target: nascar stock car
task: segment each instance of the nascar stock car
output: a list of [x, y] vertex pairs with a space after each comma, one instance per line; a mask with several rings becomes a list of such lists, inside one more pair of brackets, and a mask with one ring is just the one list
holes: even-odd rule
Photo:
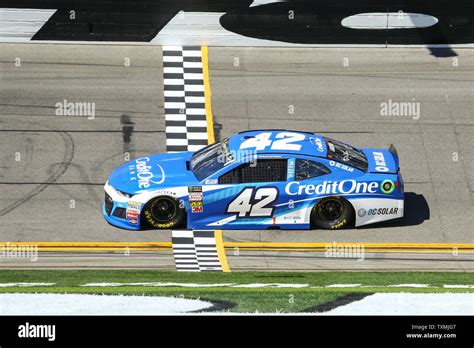
[[305, 229], [310, 228], [337, 229], [350, 226], [359, 226], [402, 217], [404, 205], [404, 185], [399, 169], [399, 158], [393, 145], [388, 149], [358, 149], [347, 144], [308, 132], [280, 130], [260, 130], [242, 132], [193, 152], [161, 153], [138, 158], [115, 169], [105, 185], [104, 217], [111, 225], [132, 230], [147, 228], [163, 229], [183, 227], [190, 229]]

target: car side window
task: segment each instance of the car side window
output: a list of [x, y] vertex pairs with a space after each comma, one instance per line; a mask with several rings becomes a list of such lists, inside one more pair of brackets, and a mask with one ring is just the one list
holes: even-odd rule
[[295, 170], [295, 180], [299, 181], [308, 179], [324, 175], [331, 173], [329, 169], [321, 163], [315, 161], [304, 159], [296, 159]]
[[286, 181], [287, 177], [287, 159], [260, 159], [255, 162], [244, 164], [219, 177], [219, 184], [252, 183], [265, 182], [271, 182]]

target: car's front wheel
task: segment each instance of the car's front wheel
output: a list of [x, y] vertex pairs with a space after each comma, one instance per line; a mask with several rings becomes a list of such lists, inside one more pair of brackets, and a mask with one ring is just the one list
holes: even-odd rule
[[327, 197], [320, 200], [313, 208], [311, 215], [311, 219], [312, 225], [324, 229], [340, 229], [346, 227], [352, 223], [354, 219], [354, 210], [351, 204], [344, 198], [336, 196], [337, 197]]
[[172, 197], [166, 196], [159, 196], [149, 201], [145, 206], [142, 213], [145, 220], [153, 227], [159, 229], [166, 229], [173, 228], [180, 224], [183, 220], [185, 216], [185, 212], [183, 208], [181, 208], [178, 200]]

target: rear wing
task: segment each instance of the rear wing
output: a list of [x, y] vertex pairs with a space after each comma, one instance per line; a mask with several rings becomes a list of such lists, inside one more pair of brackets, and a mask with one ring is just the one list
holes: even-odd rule
[[397, 173], [399, 170], [399, 158], [398, 153], [394, 145], [392, 143], [389, 148], [389, 151], [392, 155], [396, 164], [397, 169]]

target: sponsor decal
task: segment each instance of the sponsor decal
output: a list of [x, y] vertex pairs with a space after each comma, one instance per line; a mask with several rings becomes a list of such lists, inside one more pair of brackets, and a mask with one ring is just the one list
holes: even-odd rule
[[193, 213], [201, 213], [203, 212], [203, 208], [202, 206], [199, 206], [195, 207], [191, 207], [192, 214]]
[[190, 206], [193, 207], [202, 207], [203, 205], [202, 201], [193, 201], [195, 202], [190, 202]]
[[367, 215], [371, 216], [378, 215], [396, 215], [398, 212], [398, 208], [376, 208], [374, 209], [370, 209], [367, 211]]
[[205, 181], [205, 184], [212, 185], [212, 184], [216, 184], [218, 183], [218, 179], [209, 179]]
[[203, 197], [202, 186], [189, 186], [188, 188], [189, 196], [189, 200], [192, 214], [193, 213], [199, 213], [203, 212]]
[[384, 180], [381, 185], [381, 191], [386, 194], [388, 194], [392, 193], [395, 189], [395, 185], [393, 181], [391, 180]]
[[376, 165], [375, 170], [381, 172], [388, 172], [389, 170], [387, 166], [386, 161], [384, 157], [383, 153], [379, 152], [373, 152], [373, 154], [375, 162]]
[[189, 200], [190, 202], [197, 201], [201, 201], [203, 200], [203, 196], [202, 192], [191, 192], [193, 193], [189, 193]]
[[127, 209], [135, 209], [140, 210], [142, 205], [140, 202], [134, 202], [131, 201], [127, 202]]
[[294, 180], [295, 172], [295, 160], [294, 158], [290, 158], [288, 161], [288, 179], [292, 180], [293, 178]]
[[265, 154], [259, 154], [257, 157], [257, 159], [274, 158], [282, 158], [282, 156], [281, 155]]
[[163, 168], [158, 164], [156, 164], [161, 172], [161, 179], [157, 181], [155, 179], [154, 181], [155, 175], [151, 170], [153, 166], [149, 165], [150, 159], [149, 157], [143, 157], [135, 160], [135, 164], [129, 165], [129, 169], [131, 180], [138, 180], [138, 186], [142, 189], [150, 187], [150, 183], [156, 184], [160, 184], [164, 182], [165, 178], [165, 174]]
[[140, 212], [127, 211], [126, 216], [126, 217], [128, 220], [131, 219], [138, 219], [139, 213]]
[[304, 194], [308, 195], [341, 194], [376, 193], [378, 188], [378, 182], [357, 182], [351, 178], [350, 180], [336, 181], [335, 182], [327, 181], [317, 185], [311, 184], [302, 185], [297, 181], [290, 182], [286, 185], [285, 190], [286, 194], [291, 196]]
[[188, 191], [189, 193], [194, 192], [202, 192], [202, 186], [188, 186]]
[[366, 209], [362, 208], [358, 210], [358, 216], [360, 217], [364, 217], [367, 213]]
[[325, 147], [321, 139], [319, 138], [315, 138], [311, 137], [310, 140], [310, 142], [314, 144], [319, 152], [324, 152]]
[[140, 212], [142, 205], [140, 202], [136, 202], [131, 201], [127, 202], [126, 217], [129, 223], [137, 225], [138, 223], [138, 217], [139, 219]]
[[289, 215], [291, 216], [283, 216], [283, 220], [300, 220], [303, 218], [299, 216], [293, 216]]
[[332, 161], [329, 161], [330, 166], [332, 166], [340, 169], [345, 170], [349, 172], [353, 172], [354, 170], [355, 169], [347, 165], [331, 160]]

